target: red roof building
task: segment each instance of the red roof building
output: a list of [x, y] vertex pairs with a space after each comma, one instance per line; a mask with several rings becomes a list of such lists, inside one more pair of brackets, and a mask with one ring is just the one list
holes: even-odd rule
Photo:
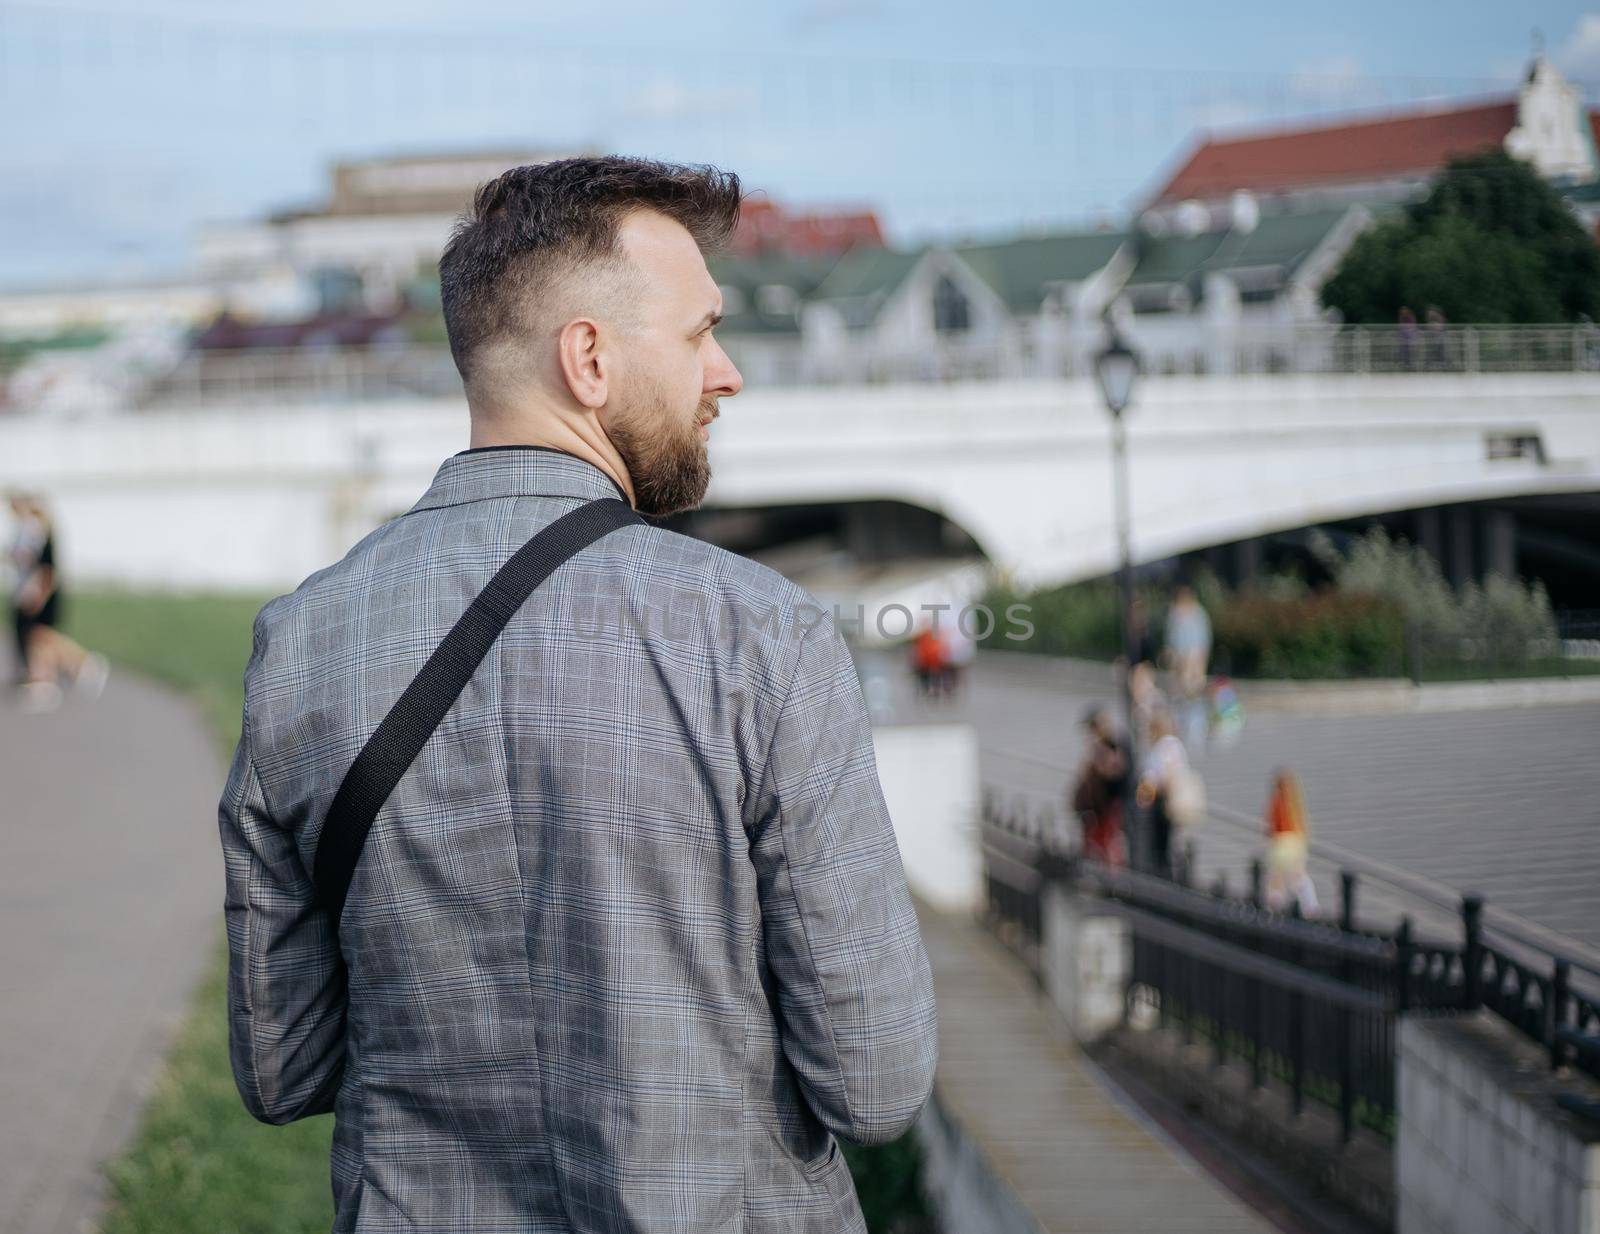
[[869, 211], [843, 212], [791, 213], [768, 199], [746, 199], [742, 205], [739, 225], [727, 249], [731, 255], [743, 257], [763, 256], [808, 257], [838, 256], [854, 247], [882, 248], [885, 240], [876, 215]]
[[1578, 93], [1547, 61], [1535, 60], [1518, 94], [1498, 100], [1315, 123], [1263, 132], [1205, 137], [1149, 200], [1148, 208], [1162, 214], [1190, 201], [1213, 206], [1245, 191], [1267, 203], [1400, 198], [1419, 190], [1454, 157], [1502, 147], [1534, 163], [1548, 178], [1566, 184], [1592, 183], [1600, 172], [1600, 113], [1584, 106]]
[[1517, 104], [1514, 100], [1451, 111], [1400, 116], [1230, 138], [1207, 138], [1157, 194], [1151, 205], [1219, 198], [1243, 189], [1261, 196], [1396, 179], [1416, 180], [1437, 172], [1450, 158], [1500, 147], [1516, 123]]

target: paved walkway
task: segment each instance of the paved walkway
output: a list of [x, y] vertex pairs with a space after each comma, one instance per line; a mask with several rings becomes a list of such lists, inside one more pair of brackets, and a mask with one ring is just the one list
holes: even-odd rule
[[[1285, 764], [1299, 771], [1312, 818], [1314, 847], [1319, 838], [1453, 888], [1480, 891], [1491, 903], [1593, 948], [1600, 948], [1600, 765], [1600, 702], [1425, 714], [1320, 715], [1247, 710], [1246, 727], [1236, 747], [1203, 755], [1199, 761], [1211, 801], [1255, 821], [1264, 809], [1271, 770]], [[896, 721], [966, 720], [978, 729], [982, 782], [1023, 796], [1039, 807], [1059, 807], [1082, 750], [1078, 719], [1090, 702], [1118, 703], [1108, 671], [1041, 657], [982, 652], [965, 696], [942, 704], [921, 704], [912, 697], [898, 657], [891, 668]], [[1245, 886], [1249, 856], [1260, 848], [1253, 830], [1216, 823], [1197, 836], [1204, 880], [1224, 871], [1236, 890]], [[1322, 899], [1333, 901], [1337, 876], [1324, 868], [1315, 870]]]
[[220, 936], [222, 874], [215, 819], [223, 773], [209, 734], [189, 706], [175, 696], [115, 671], [104, 697], [96, 702], [69, 698], [60, 711], [40, 716], [19, 714], [8, 694], [0, 693], [0, 1095], [0, 1234], [81, 1234], [91, 1223], [103, 1195], [100, 1164], [126, 1142], [198, 977]]
[[1154, 1231], [1188, 1234], [1262, 1234], [1275, 1229], [1113, 1099], [1094, 1077], [1056, 1012], [1020, 965], [976, 924], [923, 909], [918, 914], [934, 974], [941, 1041], [936, 1093], [942, 1108], [980, 1147], [988, 1163], [1047, 1234], [1131, 1234]]

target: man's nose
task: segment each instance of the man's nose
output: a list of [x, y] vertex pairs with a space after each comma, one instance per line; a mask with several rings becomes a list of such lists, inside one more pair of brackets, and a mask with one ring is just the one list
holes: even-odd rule
[[704, 394], [709, 397], [731, 397], [737, 395], [743, 388], [743, 377], [719, 344], [715, 344], [715, 354], [705, 371], [705, 383]]

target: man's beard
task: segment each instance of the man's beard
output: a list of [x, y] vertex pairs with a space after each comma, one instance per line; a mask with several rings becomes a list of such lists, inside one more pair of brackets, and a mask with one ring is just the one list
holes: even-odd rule
[[711, 475], [706, 445], [700, 438], [699, 425], [719, 415], [715, 399], [701, 401], [694, 418], [685, 425], [677, 420], [664, 397], [657, 395], [611, 425], [607, 432], [629, 472], [638, 513], [660, 518], [697, 507], [704, 498]]

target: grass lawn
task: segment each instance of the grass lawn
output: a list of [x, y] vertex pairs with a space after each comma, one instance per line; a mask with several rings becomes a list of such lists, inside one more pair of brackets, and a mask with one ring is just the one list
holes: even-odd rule
[[[236, 1093], [229, 1064], [225, 1005], [226, 951], [219, 920], [215, 960], [202, 983], [131, 1145], [108, 1169], [113, 1198], [101, 1234], [325, 1234], [332, 1222], [329, 1158], [332, 1118], [326, 1115], [279, 1128], [259, 1124], [247, 1114]], [[137, 672], [183, 690], [200, 704], [226, 764], [237, 742], [243, 702], [243, 672], [250, 653], [252, 619], [267, 598], [104, 591], [73, 593], [64, 612], [68, 632], [87, 646], [108, 655], [120, 670]], [[870, 1229], [875, 1233], [926, 1228], [918, 1186], [921, 1153], [910, 1136], [883, 1148], [845, 1150]]]
[[165, 594], [110, 590], [75, 592], [64, 603], [67, 632], [86, 646], [106, 654], [115, 663], [182, 690], [200, 704], [225, 760], [230, 759], [238, 738], [243, 702], [243, 674], [251, 650], [251, 629], [254, 616], [270, 597]]
[[1531, 660], [1515, 665], [1492, 666], [1480, 661], [1424, 661], [1421, 674], [1423, 682], [1487, 682], [1532, 679], [1557, 679], [1600, 675], [1600, 659], [1551, 658]]

